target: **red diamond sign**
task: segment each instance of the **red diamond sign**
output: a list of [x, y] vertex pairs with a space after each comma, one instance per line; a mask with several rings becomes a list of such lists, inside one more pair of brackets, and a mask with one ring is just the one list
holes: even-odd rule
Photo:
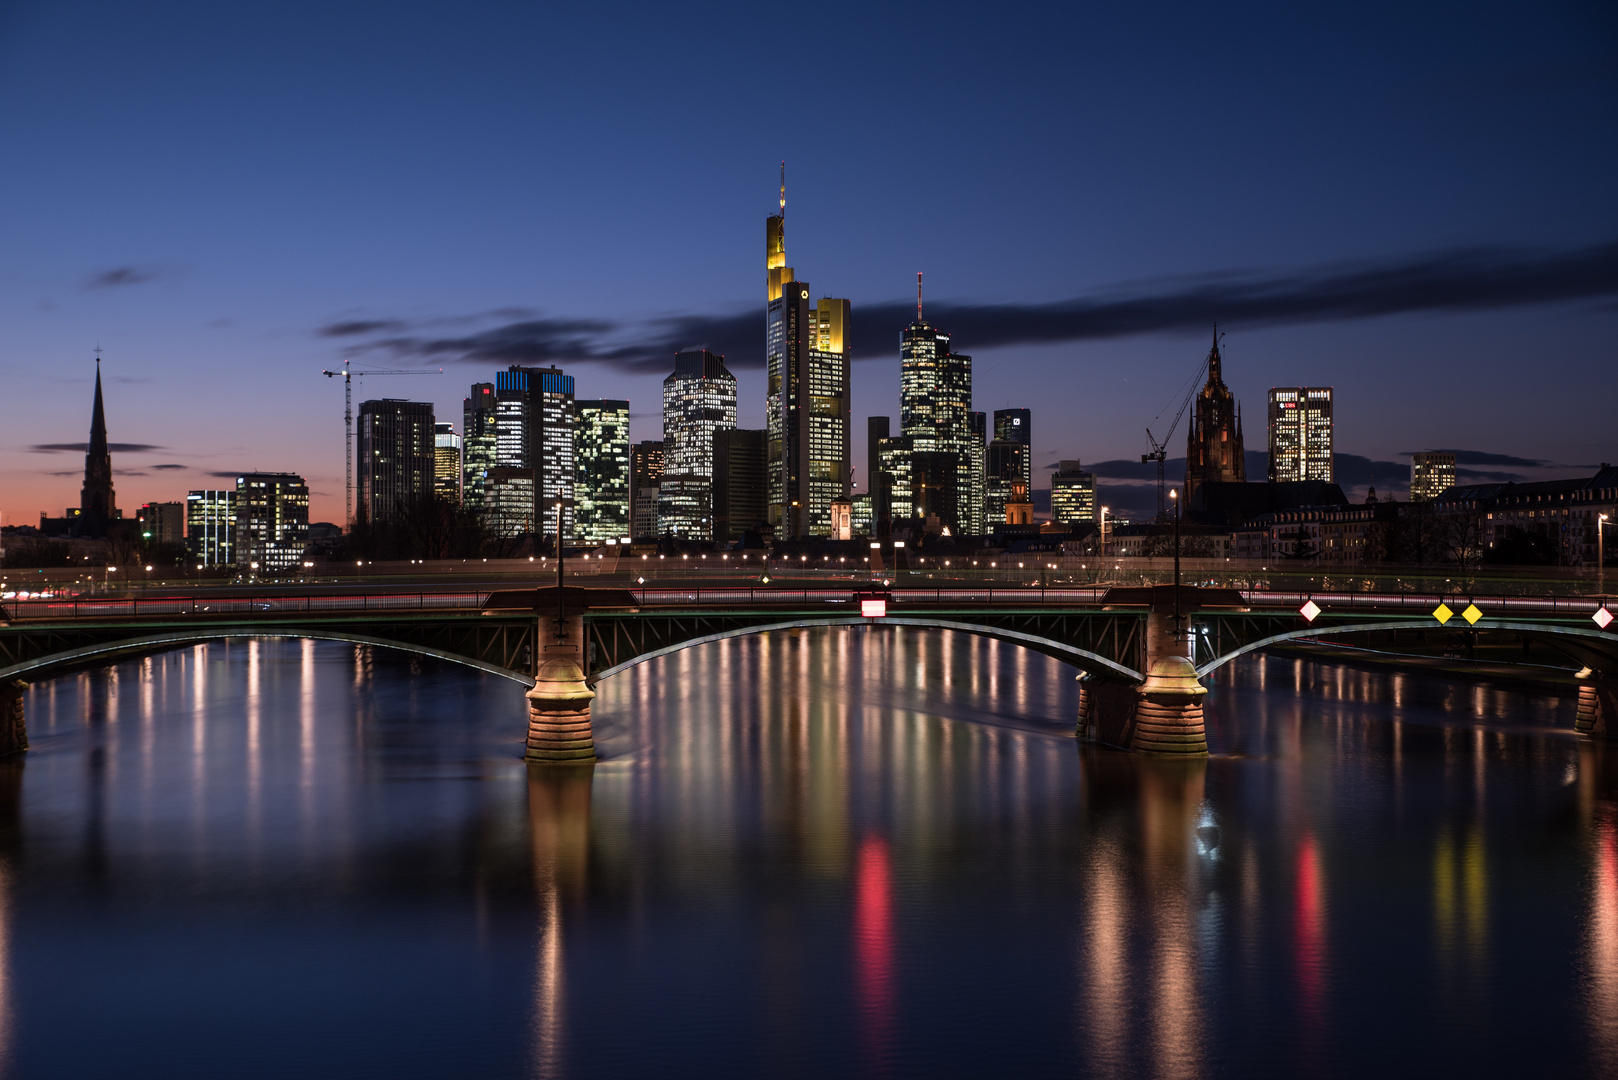
[[1306, 621], [1313, 622], [1316, 617], [1320, 614], [1322, 610], [1312, 599], [1308, 601], [1299, 609]]
[[1599, 627], [1604, 630], [1613, 622], [1615, 617], [1605, 606], [1601, 606], [1593, 615], [1592, 617]]

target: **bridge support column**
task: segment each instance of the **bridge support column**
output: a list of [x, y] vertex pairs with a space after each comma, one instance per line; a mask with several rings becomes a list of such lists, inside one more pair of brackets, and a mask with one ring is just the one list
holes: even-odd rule
[[1585, 668], [1576, 675], [1579, 688], [1575, 732], [1595, 738], [1618, 741], [1618, 683], [1603, 678], [1589, 668]]
[[18, 680], [0, 684], [0, 758], [25, 751], [28, 747], [25, 720], [25, 693], [28, 683]]
[[[565, 642], [547, 646], [541, 655], [534, 687], [528, 691], [529, 721], [525, 757], [529, 762], [556, 763], [589, 762], [595, 760], [590, 705], [595, 693], [587, 686], [578, 646]], [[582, 643], [582, 634], [573, 639]]]
[[1171, 655], [1158, 658], [1152, 663], [1147, 680], [1137, 689], [1138, 700], [1129, 748], [1157, 754], [1190, 755], [1206, 755], [1207, 747], [1202, 701], [1207, 692], [1200, 682], [1191, 661], [1183, 656]]

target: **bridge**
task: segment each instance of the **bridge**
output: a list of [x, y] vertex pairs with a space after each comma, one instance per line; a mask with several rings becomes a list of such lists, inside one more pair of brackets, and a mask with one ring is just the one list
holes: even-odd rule
[[944, 585], [933, 588], [885, 588], [837, 581], [815, 586], [572, 587], [484, 592], [361, 592], [312, 587], [253, 594], [22, 599], [0, 605], [0, 754], [27, 746], [22, 692], [28, 679], [203, 641], [237, 637], [287, 637], [359, 643], [433, 656], [513, 679], [529, 687], [529, 758], [560, 762], [594, 757], [588, 712], [594, 684], [635, 664], [703, 643], [760, 632], [818, 626], [879, 625], [941, 629], [989, 637], [1050, 655], [1081, 670], [1080, 735], [1110, 744], [1150, 753], [1207, 753], [1201, 709], [1202, 680], [1236, 657], [1273, 644], [1370, 632], [1422, 630], [1466, 642], [1491, 633], [1544, 643], [1581, 667], [1577, 729], [1596, 738], [1618, 737], [1618, 628], [1599, 601], [1588, 597], [1454, 596], [1354, 592], [1320, 593], [1162, 586], [1053, 588]]

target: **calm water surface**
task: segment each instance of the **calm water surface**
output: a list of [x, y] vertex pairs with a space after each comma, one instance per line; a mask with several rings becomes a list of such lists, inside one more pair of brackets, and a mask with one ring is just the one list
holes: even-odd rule
[[902, 1076], [1618, 1075], [1618, 756], [1574, 739], [1571, 700], [1273, 657], [1252, 657], [1221, 673], [1210, 696], [1211, 760], [1161, 763], [1078, 746], [1071, 734], [1077, 699], [1072, 669], [1012, 647], [948, 633], [885, 628], [786, 633], [721, 642], [650, 662], [603, 683], [594, 714], [603, 761], [592, 769], [530, 771], [521, 763], [522, 685], [380, 648], [284, 641], [218, 643], [36, 684], [27, 696], [32, 752], [0, 768], [0, 1057], [9, 1076]]

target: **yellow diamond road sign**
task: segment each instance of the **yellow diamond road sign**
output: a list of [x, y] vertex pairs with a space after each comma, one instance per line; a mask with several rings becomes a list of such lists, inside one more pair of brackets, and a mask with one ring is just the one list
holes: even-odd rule
[[1462, 617], [1470, 624], [1475, 624], [1479, 619], [1483, 617], [1483, 613], [1473, 604], [1469, 604], [1467, 608], [1461, 613]]
[[1445, 604], [1441, 602], [1438, 606], [1432, 613], [1434, 618], [1438, 620], [1441, 624], [1445, 624], [1453, 616], [1454, 612]]

